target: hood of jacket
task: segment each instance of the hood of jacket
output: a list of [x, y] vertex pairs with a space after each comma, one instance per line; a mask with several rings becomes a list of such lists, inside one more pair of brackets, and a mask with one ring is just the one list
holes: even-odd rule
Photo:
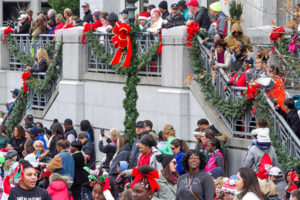
[[238, 23], [234, 23], [231, 28], [231, 34], [233, 34], [233, 32], [240, 32], [242, 36], [243, 32], [241, 25]]
[[119, 162], [120, 166], [120, 172], [122, 172], [126, 170], [127, 170], [129, 165], [127, 161], [121, 161]]
[[69, 191], [68, 190], [65, 182], [61, 181], [55, 181], [51, 182], [48, 189], [51, 191], [47, 191], [50, 193], [48, 194], [52, 193], [61, 192], [65, 190]]

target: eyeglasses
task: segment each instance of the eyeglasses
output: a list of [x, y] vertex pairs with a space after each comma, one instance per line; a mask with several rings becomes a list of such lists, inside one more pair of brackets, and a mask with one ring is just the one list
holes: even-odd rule
[[198, 157], [191, 157], [187, 160], [200, 160], [200, 158]]
[[171, 150], [174, 150], [178, 147], [171, 147]]

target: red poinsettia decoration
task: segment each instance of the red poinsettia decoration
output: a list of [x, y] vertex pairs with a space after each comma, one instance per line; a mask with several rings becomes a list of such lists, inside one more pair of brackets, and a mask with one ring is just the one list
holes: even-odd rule
[[23, 93], [27, 93], [28, 91], [28, 87], [26, 83], [26, 82], [30, 76], [30, 72], [25, 72], [22, 74], [23, 84]]
[[254, 85], [248, 85], [247, 87], [247, 91], [245, 93], [247, 99], [250, 100], [254, 100], [255, 102], [255, 98], [258, 92], [259, 92], [258, 88], [260, 88], [260, 84], [256, 84]]
[[269, 38], [271, 38], [269, 39], [273, 41], [272, 53], [273, 52], [275, 44], [280, 38], [284, 33], [285, 31], [284, 27], [280, 27], [276, 28], [278, 27], [273, 27], [272, 31]]
[[10, 34], [14, 32], [12, 28], [10, 27], [9, 27], [4, 30], [4, 34], [5, 36], [3, 40], [3, 44], [5, 44], [6, 37]]
[[192, 43], [189, 41], [192, 40], [197, 31], [200, 29], [200, 25], [196, 22], [192, 22], [191, 24], [187, 26], [187, 30], [188, 36], [186, 40], [186, 43], [189, 47], [192, 46]]

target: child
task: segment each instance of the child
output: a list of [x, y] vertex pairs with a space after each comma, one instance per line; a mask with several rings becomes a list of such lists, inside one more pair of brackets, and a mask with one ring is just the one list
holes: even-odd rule
[[117, 165], [117, 172], [119, 175], [117, 178], [115, 182], [116, 182], [116, 188], [120, 196], [121, 194], [124, 190], [125, 185], [128, 183], [129, 183], [129, 178], [126, 177], [119, 174], [121, 173], [128, 169], [128, 165], [129, 165], [127, 161], [120, 161]]
[[229, 178], [225, 180], [221, 190], [220, 197], [219, 199], [224, 200], [235, 200], [236, 198], [236, 194], [237, 196], [238, 192], [236, 188], [236, 182], [233, 178]]
[[215, 180], [214, 184], [215, 188], [215, 192], [216, 196], [214, 200], [218, 200], [220, 196], [221, 189], [223, 185], [225, 177], [219, 177]]
[[[253, 137], [252, 145], [256, 145], [257, 146], [261, 149], [265, 149], [269, 148], [271, 144], [269, 141], [270, 141], [269, 130], [268, 125], [269, 127], [269, 122], [265, 119], [258, 119], [256, 124], [257, 128], [252, 131], [252, 139]], [[267, 142], [264, 142], [265, 141]]]
[[4, 178], [8, 175], [10, 175], [18, 165], [17, 158], [18, 158], [18, 154], [16, 150], [10, 149], [7, 153], [7, 159], [5, 163], [3, 168], [4, 172]]

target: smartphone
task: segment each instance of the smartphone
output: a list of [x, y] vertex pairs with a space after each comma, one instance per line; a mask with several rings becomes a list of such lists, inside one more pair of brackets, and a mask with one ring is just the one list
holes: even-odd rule
[[104, 129], [101, 129], [101, 136], [104, 137]]

